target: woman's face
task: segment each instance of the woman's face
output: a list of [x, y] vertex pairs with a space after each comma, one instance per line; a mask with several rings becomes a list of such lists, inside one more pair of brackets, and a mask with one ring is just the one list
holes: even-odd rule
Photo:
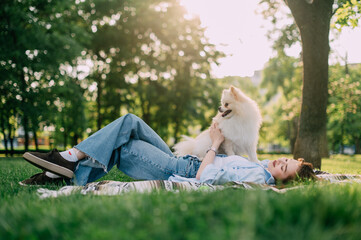
[[301, 163], [295, 159], [281, 158], [280, 159], [269, 161], [268, 165], [268, 169], [274, 178], [278, 180], [282, 180], [291, 179], [295, 177]]

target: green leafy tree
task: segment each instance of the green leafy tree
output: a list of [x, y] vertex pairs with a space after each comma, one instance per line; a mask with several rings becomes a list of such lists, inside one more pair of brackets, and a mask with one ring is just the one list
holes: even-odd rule
[[73, 146], [77, 144], [79, 139], [82, 139], [84, 133], [87, 127], [87, 121], [85, 116], [85, 112], [86, 104], [84, 97], [84, 89], [80, 85], [80, 81], [76, 77], [67, 77], [63, 78], [62, 85], [54, 88], [53, 93], [56, 99], [54, 105], [57, 109], [53, 111], [58, 113], [49, 118], [51, 123], [55, 123], [55, 130], [53, 138], [55, 139], [55, 145], [61, 145], [65, 148], [70, 145]]
[[299, 59], [291, 57], [282, 54], [274, 58], [270, 59], [263, 71], [263, 79], [260, 87], [266, 90], [265, 95], [266, 108], [265, 115], [266, 115], [263, 130], [268, 142], [277, 142], [282, 143], [287, 142], [292, 153], [293, 152], [298, 130], [298, 122], [300, 111], [302, 77], [302, 71]]
[[[208, 109], [219, 104], [212, 102], [219, 99], [220, 92], [215, 93], [216, 80], [211, 78], [209, 71], [212, 63], [217, 63], [217, 59], [223, 55], [214, 48], [204, 36], [204, 31], [198, 18], [187, 18], [185, 10], [176, 0], [163, 1], [159, 0], [141, 1], [92, 0], [83, 3], [78, 1], [34, 1], [23, 2], [2, 1], [0, 27], [5, 30], [1, 32], [1, 72], [5, 73], [2, 77], [1, 91], [9, 93], [1, 99], [1, 112], [10, 114], [3, 117], [0, 125], [5, 129], [8, 120], [14, 119], [15, 110], [18, 114], [15, 120], [19, 119], [25, 130], [25, 147], [28, 148], [30, 130], [34, 133], [35, 141], [43, 126], [56, 124], [56, 142], [68, 145], [70, 138], [74, 144], [85, 129], [84, 113], [93, 120], [90, 125], [94, 131], [127, 112], [133, 112], [139, 115], [165, 138], [177, 139], [181, 133], [185, 133], [188, 125], [208, 125], [212, 115]], [[84, 60], [90, 62], [93, 66], [87, 78], [82, 80], [68, 74], [63, 68], [74, 68], [78, 63], [75, 59], [81, 55]], [[2, 133], [8, 135], [8, 129]]]
[[335, 20], [332, 24], [332, 28], [333, 27], [337, 29], [340, 30], [346, 26], [354, 28], [354, 27], [358, 26], [359, 22], [359, 20], [361, 17], [361, 1], [359, 0], [344, 0], [340, 1], [337, 1], [337, 7], [334, 12], [335, 12]]
[[[96, 29], [93, 40], [88, 52], [94, 63], [93, 71], [89, 77], [95, 81], [97, 89], [96, 93], [97, 129], [113, 120], [123, 113], [128, 112], [136, 113], [156, 130], [160, 135], [166, 139], [170, 137], [177, 139], [181, 132], [185, 132], [187, 124], [194, 124], [193, 120], [202, 115], [203, 104], [211, 104], [199, 99], [204, 99], [204, 94], [209, 94], [213, 84], [209, 72], [211, 63], [216, 62], [217, 58], [223, 56], [204, 38], [204, 29], [200, 27], [199, 19], [185, 19], [186, 12], [177, 1], [125, 1], [114, 6], [103, 16], [94, 16], [92, 29]], [[93, 3], [94, 10], [98, 8], [97, 2]]]
[[28, 150], [29, 140], [29, 131], [36, 131], [39, 123], [37, 117], [45, 109], [41, 109], [46, 105], [39, 103], [44, 102], [48, 99], [41, 99], [45, 95], [40, 94], [41, 87], [51, 81], [55, 81], [58, 79], [59, 65], [64, 62], [69, 61], [79, 54], [82, 47], [81, 43], [86, 40], [85, 33], [79, 25], [82, 20], [78, 15], [75, 2], [69, 1], [43, 1], [2, 1], [0, 4], [0, 47], [1, 45], [0, 55], [1, 67], [12, 74], [1, 75], [1, 85], [8, 83], [13, 87], [6, 89], [10, 91], [10, 95], [15, 97], [18, 100], [12, 102], [17, 105], [21, 124], [24, 128], [25, 134], [25, 150]]
[[[302, 103], [298, 134], [295, 146], [294, 158], [302, 157], [313, 163], [315, 167], [321, 167], [321, 158], [327, 151], [326, 129], [327, 117], [326, 111], [328, 99], [328, 65], [329, 43], [329, 34], [331, 18], [336, 12], [341, 12], [350, 4], [353, 6], [358, 5], [360, 1], [338, 1], [330, 0], [326, 1], [290, 0], [284, 1], [289, 8], [297, 26], [301, 37], [302, 49], [303, 77]], [[279, 39], [278, 46], [283, 45], [279, 43], [293, 44], [297, 38], [297, 32], [294, 26], [290, 25], [282, 30], [285, 30]], [[265, 3], [270, 7], [268, 13], [276, 12], [281, 5], [280, 1], [273, 1], [265, 0], [260, 3]], [[346, 25], [348, 21], [340, 21], [337, 23]], [[276, 23], [277, 17], [271, 17], [272, 21]], [[345, 15], [338, 14], [338, 19]], [[350, 15], [344, 18], [350, 19]], [[266, 15], [271, 16], [271, 14]], [[350, 22], [355, 23], [355, 21]]]
[[13, 140], [15, 136], [15, 131], [17, 127], [17, 114], [19, 106], [19, 96], [17, 92], [17, 83], [11, 80], [13, 76], [12, 69], [11, 65], [7, 64], [3, 61], [1, 61], [0, 75], [4, 78], [0, 85], [0, 128], [3, 138], [5, 149], [5, 155], [9, 155], [9, 149], [8, 148], [10, 144], [10, 153], [12, 156], [14, 152]]
[[360, 104], [361, 94], [361, 85], [359, 80], [361, 76], [361, 69], [359, 65], [349, 68], [338, 64], [338, 65], [331, 67], [330, 72], [330, 81], [329, 85], [330, 103], [328, 110], [329, 121], [328, 122], [328, 130], [331, 148], [335, 153], [339, 151], [344, 154], [344, 147], [346, 144], [355, 146], [356, 153], [360, 154], [361, 132], [360, 134], [361, 124], [361, 108]]

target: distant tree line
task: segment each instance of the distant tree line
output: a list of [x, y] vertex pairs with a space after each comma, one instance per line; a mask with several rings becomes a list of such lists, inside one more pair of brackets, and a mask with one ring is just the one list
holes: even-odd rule
[[[5, 0], [0, 2], [0, 131], [6, 147], [14, 148], [12, 144], [16, 130], [23, 128], [26, 151], [29, 147], [29, 142], [33, 139], [38, 150], [38, 134], [51, 127], [53, 144], [64, 146], [74, 145], [81, 140], [125, 113], [131, 112], [140, 116], [171, 145], [183, 134], [190, 133], [196, 127], [203, 129], [209, 126], [211, 119], [216, 113], [222, 89], [232, 84], [239, 87], [260, 104], [265, 119], [261, 132], [261, 142], [277, 142], [289, 146], [293, 153], [301, 130], [313, 140], [301, 147], [316, 167], [321, 165], [320, 158], [328, 155], [328, 149], [335, 151], [347, 145], [356, 145], [356, 152], [360, 154], [360, 66], [329, 66], [322, 61], [322, 75], [318, 76], [309, 63], [305, 70], [304, 50], [298, 59], [287, 55], [287, 49], [302, 40], [302, 32], [298, 30], [305, 26], [316, 27], [311, 21], [303, 21], [302, 16], [317, 16], [319, 26], [324, 32], [321, 46], [324, 60], [329, 51], [328, 36], [329, 27], [340, 29], [345, 26], [357, 26], [360, 16], [361, 0], [323, 1], [277, 1], [261, 0], [261, 4], [266, 5], [263, 15], [274, 24], [275, 28], [269, 33], [274, 42], [275, 57], [270, 59], [263, 73], [263, 81], [260, 87], [254, 86], [249, 78], [229, 77], [214, 80], [210, 73], [212, 64], [218, 64], [218, 59], [225, 56], [214, 47], [204, 35], [205, 30], [197, 17], [189, 16], [177, 0], [91, 0], [87, 1], [77, 0], [68, 1], [52, 0]], [[301, 91], [308, 83], [308, 88], [319, 81], [323, 84], [322, 91], [327, 90], [321, 100], [306, 102], [312, 105], [314, 116], [308, 118], [313, 126], [301, 125], [300, 118], [305, 97], [310, 100], [317, 91]], [[280, 27], [277, 13], [283, 6], [290, 8], [288, 16], [293, 21]], [[320, 56], [307, 56], [307, 62]], [[319, 13], [322, 6], [327, 6], [327, 11]], [[303, 38], [318, 36], [306, 33]], [[310, 148], [304, 146], [315, 142]]]
[[223, 54], [215, 49], [204, 35], [204, 30], [198, 18], [188, 16], [184, 8], [175, 0], [159, 1], [128, 0], [123, 1], [113, 0], [67, 1], [53, 0], [7, 1], [0, 2], [0, 97], [0, 128], [4, 141], [11, 143], [15, 135], [15, 130], [22, 126], [24, 130], [25, 150], [28, 150], [31, 132], [37, 149], [37, 134], [47, 126], [54, 126], [54, 134], [55, 144], [74, 145], [83, 137], [86, 129], [90, 129], [89, 135], [128, 111], [138, 114], [166, 140], [172, 138], [177, 140], [181, 133], [185, 133], [188, 125], [208, 126], [218, 104], [220, 92], [216, 82], [210, 75], [210, 68]]

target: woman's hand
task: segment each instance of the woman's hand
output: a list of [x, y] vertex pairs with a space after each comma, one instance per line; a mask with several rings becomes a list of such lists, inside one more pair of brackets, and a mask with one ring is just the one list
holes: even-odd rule
[[210, 128], [210, 136], [212, 143], [212, 147], [218, 149], [221, 144], [224, 140], [224, 137], [221, 131], [218, 127], [218, 123], [213, 122]]
[[215, 151], [208, 151], [203, 159], [203, 160], [200, 166], [196, 175], [196, 178], [199, 180], [202, 173], [206, 166], [210, 164], [214, 163], [215, 155], [216, 157], [216, 152], [221, 144], [224, 140], [224, 136], [222, 135], [221, 131], [218, 127], [218, 124], [213, 122], [210, 128], [210, 136], [212, 143], [211, 149]]

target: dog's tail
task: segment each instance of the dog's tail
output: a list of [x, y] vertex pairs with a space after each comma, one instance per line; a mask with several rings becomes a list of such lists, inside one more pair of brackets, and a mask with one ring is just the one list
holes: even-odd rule
[[182, 140], [173, 146], [174, 152], [174, 154], [178, 156], [191, 155], [193, 151], [195, 144], [195, 139], [184, 135], [182, 135]]

